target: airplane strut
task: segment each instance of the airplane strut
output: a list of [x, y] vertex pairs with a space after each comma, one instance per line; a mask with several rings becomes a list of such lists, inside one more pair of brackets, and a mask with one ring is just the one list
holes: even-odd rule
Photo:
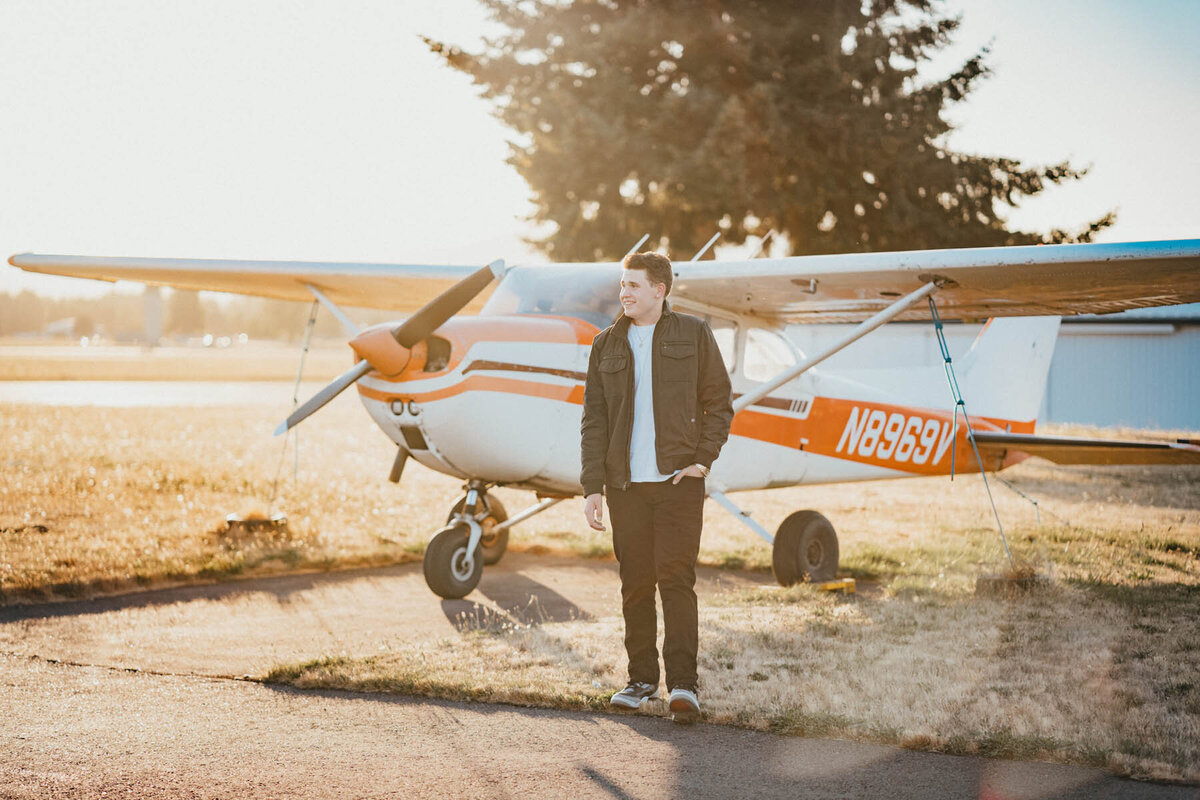
[[943, 281], [934, 278], [920, 288], [899, 299], [887, 307], [861, 323], [821, 352], [784, 370], [773, 378], [761, 384], [755, 389], [744, 394], [732, 403], [735, 414], [766, 396], [772, 392], [894, 318], [925, 298], [930, 296], [941, 287]]

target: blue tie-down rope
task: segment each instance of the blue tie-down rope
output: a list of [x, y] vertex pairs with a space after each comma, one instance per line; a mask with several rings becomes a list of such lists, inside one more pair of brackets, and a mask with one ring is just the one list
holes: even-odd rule
[[1015, 568], [1012, 556], [998, 511], [995, 504], [986, 473], [969, 420], [964, 401], [953, 368], [952, 359], [944, 335], [943, 324], [932, 294], [928, 299], [931, 316], [944, 362], [944, 366], [950, 388], [955, 402], [953, 422], [952, 441], [951, 481], [955, 473], [958, 414], [960, 406], [967, 431], [967, 439], [971, 443], [1000, 534], [1005, 552], [1011, 567]]

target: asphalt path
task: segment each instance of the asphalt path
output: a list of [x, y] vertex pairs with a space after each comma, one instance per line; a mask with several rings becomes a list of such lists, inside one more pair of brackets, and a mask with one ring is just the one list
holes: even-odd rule
[[[1196, 788], [1123, 781], [1097, 769], [949, 756], [841, 741], [783, 737], [708, 724], [682, 728], [660, 717], [568, 712], [342, 692], [297, 690], [246, 680], [278, 665], [330, 654], [365, 655], [420, 640], [459, 636], [465, 621], [492, 614], [521, 619], [533, 609], [542, 620], [617, 613], [618, 582], [613, 564], [515, 554], [487, 571], [477, 592], [462, 601], [440, 601], [425, 588], [420, 565], [242, 581], [168, 589], [79, 602], [0, 608], [0, 798], [271, 798], [426, 797], [451, 798], [798, 798], [1200, 798]], [[698, 590], [703, 595], [762, 580], [757, 576], [703, 570]]]

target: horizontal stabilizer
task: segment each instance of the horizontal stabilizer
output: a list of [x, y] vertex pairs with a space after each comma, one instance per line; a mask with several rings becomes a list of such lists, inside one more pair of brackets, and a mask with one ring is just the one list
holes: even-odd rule
[[982, 456], [987, 460], [988, 456], [1003, 458], [1014, 453], [1021, 453], [1042, 458], [1060, 464], [1095, 465], [1144, 464], [1200, 464], [1200, 444], [1193, 440], [1161, 441], [1147, 441], [1090, 438], [976, 431], [974, 435]]

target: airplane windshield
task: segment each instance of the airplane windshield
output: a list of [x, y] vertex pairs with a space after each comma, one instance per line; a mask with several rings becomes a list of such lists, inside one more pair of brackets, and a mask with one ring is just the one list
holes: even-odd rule
[[619, 297], [620, 269], [616, 264], [579, 264], [567, 266], [544, 266], [514, 267], [504, 277], [481, 311], [481, 315], [534, 314], [575, 317], [584, 320], [600, 328], [605, 328], [614, 321], [620, 309]]

